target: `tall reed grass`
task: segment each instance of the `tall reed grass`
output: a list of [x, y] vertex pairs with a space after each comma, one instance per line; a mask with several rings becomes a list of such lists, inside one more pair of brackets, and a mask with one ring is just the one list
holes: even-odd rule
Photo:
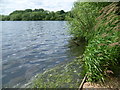
[[[118, 3], [103, 3], [97, 4], [99, 3], [80, 2], [76, 2], [72, 10], [72, 13], [73, 17], [69, 19], [70, 30], [70, 34], [71, 34], [75, 37], [85, 37], [88, 42], [88, 43], [85, 50], [83, 59], [84, 63], [84, 69], [87, 74], [88, 81], [94, 82], [97, 81], [101, 81], [103, 82], [108, 75], [107, 71], [109, 70], [113, 72], [112, 74], [114, 74], [116, 73], [116, 69], [120, 66], [120, 16], [115, 12], [118, 12], [120, 8], [119, 9]], [[107, 7], [104, 7], [105, 6]]]

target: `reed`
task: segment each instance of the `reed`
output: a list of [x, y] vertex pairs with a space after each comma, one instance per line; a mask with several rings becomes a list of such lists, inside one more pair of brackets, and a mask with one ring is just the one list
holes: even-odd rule
[[[102, 18], [98, 20], [97, 28], [95, 28], [95, 33], [91, 41], [90, 40], [87, 46], [84, 54], [84, 58], [85, 64], [86, 72], [88, 75], [88, 81], [92, 81], [91, 82], [95, 81], [99, 81], [104, 82], [106, 76], [107, 78], [108, 76], [108, 75], [107, 71], [109, 70], [113, 71], [114, 75], [116, 73], [116, 69], [120, 66], [119, 65], [118, 63], [120, 62], [118, 58], [120, 58], [120, 32], [116, 30], [119, 28], [114, 28], [119, 25], [120, 25], [120, 20], [119, 16], [115, 14], [115, 12], [117, 8], [117, 3], [112, 3], [112, 8], [111, 5], [107, 6], [108, 8], [109, 6], [109, 10], [103, 9], [107, 12], [102, 11], [105, 13], [100, 15]], [[110, 21], [108, 17], [110, 16], [113, 15], [112, 19]], [[106, 15], [107, 13], [107, 17]]]
[[[119, 62], [120, 54], [120, 34], [119, 30], [120, 20], [119, 14], [116, 13], [119, 9], [118, 3], [98, 3], [80, 2], [76, 2], [73, 7], [72, 12], [73, 18], [71, 18], [69, 22], [70, 28], [70, 34], [71, 34], [75, 37], [85, 37], [85, 38], [88, 42], [88, 43], [85, 50], [83, 59], [84, 63], [84, 67], [83, 67], [87, 75], [88, 81], [93, 82], [99, 81], [104, 82], [105, 78], [109, 76], [108, 75], [107, 71], [112, 71], [115, 75], [116, 71], [116, 70], [119, 66], [120, 60]], [[100, 6], [101, 5], [103, 6]], [[104, 7], [105, 6], [107, 7]]]

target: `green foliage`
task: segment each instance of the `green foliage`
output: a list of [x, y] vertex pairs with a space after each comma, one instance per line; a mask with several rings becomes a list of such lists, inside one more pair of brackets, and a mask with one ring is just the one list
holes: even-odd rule
[[0, 15], [0, 21], [3, 21], [8, 20], [6, 21], [10, 20], [10, 17], [6, 15]]
[[[119, 62], [120, 54], [120, 31], [119, 33], [120, 18], [116, 15], [114, 13], [116, 10], [116, 4], [111, 4], [110, 6], [103, 9], [104, 10], [101, 15], [98, 19], [99, 23], [97, 25], [96, 23], [95, 31], [95, 35], [92, 39], [92, 40], [88, 42], [88, 46], [87, 46], [84, 54], [84, 58], [85, 64], [86, 72], [88, 75], [88, 81], [104, 81], [104, 77], [108, 75], [106, 72], [108, 71], [106, 70], [112, 70], [114, 73], [115, 75], [116, 71], [116, 70], [119, 66], [120, 60]], [[108, 10], [107, 11], [107, 12], [104, 11]], [[109, 17], [113, 16], [112, 17], [112, 18]]]
[[93, 26], [94, 26], [95, 22], [95, 15], [97, 14], [96, 18], [98, 16], [97, 12], [98, 10], [93, 11], [93, 8], [95, 8], [88, 3], [85, 3], [81, 2], [83, 3], [77, 2], [74, 4], [74, 7], [71, 12], [72, 16], [73, 17], [69, 19], [70, 21], [69, 20], [70, 28], [70, 34], [71, 34], [75, 37], [79, 38], [80, 37], [85, 37], [87, 33], [87, 37], [88, 35], [91, 31]]
[[33, 20], [31, 21], [45, 20], [65, 20], [65, 18], [67, 14], [68, 13], [63, 10], [61, 10], [56, 12], [50, 11], [52, 12], [42, 9], [37, 9], [33, 10], [31, 9], [27, 9], [25, 10], [17, 10], [11, 13], [9, 13], [11, 14], [7, 16], [3, 15], [3, 19], [1, 18], [0, 20], [5, 21], [9, 21], [7, 20], [14, 21], [22, 21], [20, 20], [24, 21], [28, 21]]
[[18, 14], [21, 14], [25, 12], [22, 10], [17, 10], [15, 11], [14, 11], [8, 15]]
[[105, 77], [108, 76], [107, 70], [112, 70], [114, 74], [115, 74], [118, 67], [119, 67], [120, 61], [120, 31], [119, 33], [120, 27], [119, 28], [120, 22], [120, 18], [118, 12], [120, 9], [120, 7], [117, 6], [117, 3], [104, 3], [86, 2], [76, 2], [72, 10], [69, 14], [70, 17], [67, 19], [71, 20], [69, 21], [70, 29], [70, 34], [71, 34], [75, 37], [80, 38], [84, 38], [88, 41], [88, 45], [86, 47], [84, 54], [84, 59], [83, 57], [84, 65], [84, 69], [87, 74], [88, 81], [92, 82], [99, 81], [104, 81]]
[[[69, 25], [70, 31], [69, 29], [70, 34], [74, 35], [73, 36], [78, 38], [81, 37], [81, 38], [83, 37], [87, 38], [85, 39], [88, 40], [92, 37], [94, 33], [93, 28], [96, 23], [96, 20], [95, 20], [100, 14], [99, 15], [99, 10], [106, 5], [106, 3], [98, 2], [100, 3], [94, 2], [76, 2], [75, 1], [74, 6], [70, 13], [69, 14], [68, 21], [69, 19]], [[107, 4], [109, 4], [108, 2]]]
[[29, 12], [22, 14], [21, 18], [22, 16], [22, 21], [27, 21], [32, 20], [31, 12]]
[[[113, 36], [109, 36], [109, 35], [103, 38], [104, 37], [100, 37], [105, 33], [97, 35], [89, 42], [87, 47], [86, 48], [84, 55], [85, 66], [86, 72], [88, 75], [88, 81], [104, 81], [104, 76], [107, 76], [106, 72], [107, 70], [111, 70], [115, 72], [115, 68], [117, 68], [118, 58], [119, 57], [120, 59], [119, 53], [120, 55], [120, 48], [118, 43], [115, 42], [118, 42], [118, 33], [116, 32], [117, 33], [110, 34]], [[113, 47], [112, 45], [113, 43]]]
[[10, 15], [10, 21], [18, 21], [22, 20], [22, 16], [21, 18], [22, 14], [16, 14], [18, 13]]
[[32, 12], [32, 9], [27, 9], [23, 12]]

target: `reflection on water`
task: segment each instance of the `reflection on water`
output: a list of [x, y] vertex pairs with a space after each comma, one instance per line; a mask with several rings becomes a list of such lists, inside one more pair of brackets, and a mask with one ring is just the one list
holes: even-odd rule
[[3, 87], [7, 86], [8, 87], [19, 86], [26, 83], [27, 82], [34, 76], [38, 73], [41, 73], [47, 69], [50, 68], [54, 67], [56, 65], [61, 63], [62, 62], [70, 61], [79, 54], [83, 52], [83, 48], [76, 45], [69, 46], [70, 42], [67, 41], [71, 38], [70, 37], [67, 33], [66, 22], [64, 21], [19, 21], [14, 21], [16, 22], [10, 21], [6, 21], [1, 23], [3, 24], [2, 33], [3, 37], [2, 38], [2, 57], [3, 63], [2, 61], [3, 67], [2, 79]]
[[77, 40], [73, 39], [73, 37], [72, 37], [68, 39], [68, 44], [66, 45], [69, 49], [67, 52], [69, 53], [68, 56], [71, 57], [70, 55], [72, 55], [73, 59], [74, 58], [78, 56], [82, 55], [85, 49], [85, 47], [87, 43], [85, 40], [86, 39], [77, 39], [79, 40], [75, 39]]

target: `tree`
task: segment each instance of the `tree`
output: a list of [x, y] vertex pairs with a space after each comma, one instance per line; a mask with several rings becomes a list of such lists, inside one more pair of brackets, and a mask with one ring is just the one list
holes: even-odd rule
[[24, 21], [28, 21], [32, 20], [31, 13], [29, 12], [25, 12], [27, 13], [22, 14], [22, 20]]
[[32, 9], [26, 9], [25, 12], [32, 12]]
[[35, 11], [42, 11], [43, 13], [44, 9], [36, 9], [33, 11], [37, 12]]
[[6, 20], [17, 21], [21, 21], [22, 20], [24, 21], [27, 20], [25, 21], [36, 20], [34, 21], [39, 20], [65, 20], [65, 18], [67, 14], [64, 10], [56, 11], [58, 12], [51, 11], [51, 12], [47, 10], [41, 9], [33, 9], [35, 10], [30, 9], [26, 9], [24, 10], [16, 10], [11, 13], [7, 16], [3, 15], [3, 19], [2, 17], [1, 20]]
[[8, 15], [18, 14], [22, 14], [26, 11], [20, 10], [16, 10], [11, 13]]
[[11, 15], [10, 16], [10, 20], [13, 21], [21, 21], [22, 20], [22, 16], [21, 18], [22, 14], [13, 14]]
[[11, 18], [7, 15], [0, 15], [0, 21], [9, 21], [10, 19]]

